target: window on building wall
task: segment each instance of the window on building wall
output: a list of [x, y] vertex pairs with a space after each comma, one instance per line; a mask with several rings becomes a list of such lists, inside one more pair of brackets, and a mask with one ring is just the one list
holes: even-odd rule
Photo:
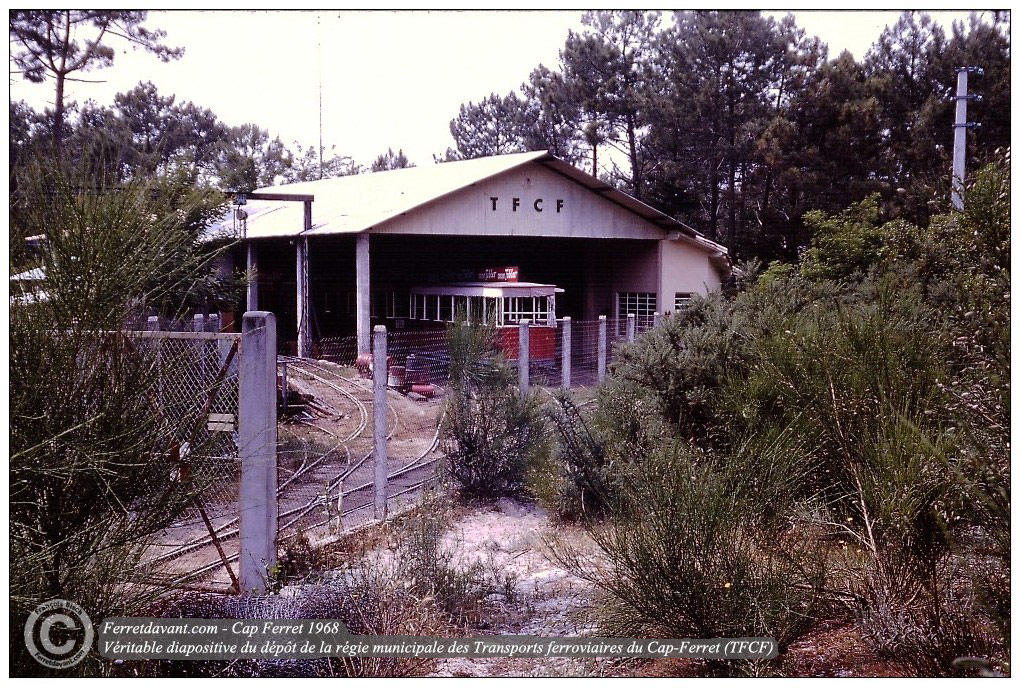
[[408, 318], [410, 314], [410, 299], [408, 295], [395, 292], [384, 292], [386, 318]]
[[385, 312], [386, 292], [373, 291], [370, 295], [370, 318], [380, 318]]
[[655, 293], [632, 292], [620, 292], [618, 295], [618, 317], [622, 319], [627, 317], [628, 314], [633, 314], [639, 318], [651, 318], [657, 309], [657, 297]]
[[694, 293], [686, 292], [675, 292], [674, 309], [675, 312], [680, 312], [688, 308], [691, 302]]
[[411, 294], [411, 318], [417, 320], [428, 320], [426, 304], [426, 295], [418, 294]]

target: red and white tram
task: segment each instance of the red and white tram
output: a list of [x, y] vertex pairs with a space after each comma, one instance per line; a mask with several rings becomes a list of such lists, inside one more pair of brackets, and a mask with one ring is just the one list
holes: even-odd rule
[[564, 291], [554, 285], [537, 283], [502, 280], [465, 282], [415, 287], [410, 290], [410, 319], [417, 327], [429, 322], [453, 322], [458, 314], [465, 314], [469, 323], [492, 324], [501, 336], [502, 349], [508, 358], [517, 358], [519, 346], [518, 326], [521, 321], [529, 321], [529, 357], [536, 361], [553, 359], [555, 355], [556, 316], [555, 307], [556, 294]]

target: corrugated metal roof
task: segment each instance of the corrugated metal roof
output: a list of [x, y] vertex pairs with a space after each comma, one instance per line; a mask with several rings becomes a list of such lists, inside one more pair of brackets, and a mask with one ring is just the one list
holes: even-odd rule
[[[281, 185], [257, 189], [258, 193], [310, 194], [314, 196], [312, 207], [313, 224], [308, 235], [359, 233], [444, 196], [526, 164], [539, 163], [663, 229], [664, 233], [673, 233], [711, 253], [728, 253], [724, 247], [708, 240], [688, 226], [544, 151], [533, 151], [387, 171]], [[247, 237], [252, 239], [295, 236], [305, 233], [303, 204], [298, 202], [249, 200], [243, 208], [247, 215]], [[209, 228], [209, 237], [234, 231], [233, 216]]]

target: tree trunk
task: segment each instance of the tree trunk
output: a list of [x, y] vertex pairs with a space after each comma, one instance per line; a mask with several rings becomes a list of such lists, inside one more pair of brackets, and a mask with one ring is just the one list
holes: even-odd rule
[[[736, 193], [735, 189], [736, 167], [736, 134], [735, 111], [735, 87], [731, 82], [728, 96], [729, 138], [728, 162], [729, 204], [728, 212], [729, 220], [728, 235], [735, 258], [739, 250], [737, 239], [736, 216]], [[733, 67], [731, 63], [731, 76]]]
[[69, 50], [71, 39], [71, 11], [64, 11], [64, 33], [61, 56], [59, 67], [54, 69], [56, 80], [56, 90], [54, 108], [54, 140], [55, 152], [58, 156], [62, 154], [63, 129], [65, 116], [64, 97], [65, 79], [69, 70], [67, 62], [69, 57]]
[[61, 73], [57, 73], [56, 78], [56, 88], [53, 131], [54, 147], [57, 154], [62, 153], [62, 139], [65, 114], [64, 101], [64, 93], [65, 75]]
[[710, 229], [712, 241], [718, 241], [719, 192], [718, 185], [718, 162], [714, 157], [710, 162], [711, 169], [709, 178], [711, 199], [710, 204]]
[[636, 128], [633, 115], [629, 114], [627, 118], [627, 128], [628, 140], [632, 177], [632, 190], [635, 198], [642, 199], [642, 188], [643, 180], [639, 164], [636, 141]]

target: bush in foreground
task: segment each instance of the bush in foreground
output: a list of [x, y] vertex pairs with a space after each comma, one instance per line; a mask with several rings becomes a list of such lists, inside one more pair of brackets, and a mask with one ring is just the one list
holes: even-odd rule
[[449, 330], [450, 352], [450, 385], [441, 434], [448, 472], [469, 499], [492, 500], [501, 497], [520, 497], [526, 494], [529, 470], [547, 450], [544, 416], [540, 404], [533, 395], [522, 395], [516, 385], [515, 376], [497, 347], [493, 328], [469, 325], [459, 319]]

